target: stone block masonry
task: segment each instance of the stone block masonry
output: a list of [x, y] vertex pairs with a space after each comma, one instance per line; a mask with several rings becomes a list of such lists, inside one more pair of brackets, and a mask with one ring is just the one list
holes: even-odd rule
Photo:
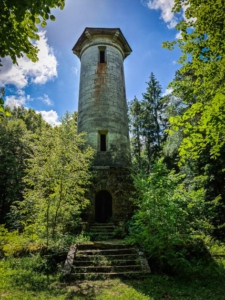
[[73, 52], [80, 58], [81, 62], [78, 113], [78, 132], [86, 132], [85, 138], [87, 142], [95, 151], [95, 155], [93, 163], [93, 180], [87, 196], [90, 201], [90, 206], [84, 215], [83, 220], [89, 222], [106, 222], [110, 220], [116, 223], [122, 221], [126, 221], [131, 213], [131, 206], [129, 202], [130, 194], [132, 190], [132, 183], [129, 169], [131, 165], [128, 122], [123, 61], [132, 51], [124, 36], [119, 28], [86, 28], [73, 48]]

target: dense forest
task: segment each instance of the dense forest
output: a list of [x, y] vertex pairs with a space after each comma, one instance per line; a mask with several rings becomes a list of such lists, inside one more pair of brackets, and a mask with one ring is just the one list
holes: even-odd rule
[[[126, 238], [129, 243], [141, 245], [149, 258], [163, 274], [190, 276], [200, 278], [202, 272], [213, 279], [212, 272], [224, 280], [224, 268], [212, 260], [209, 249], [221, 246], [224, 252], [225, 232], [225, 125], [224, 121], [225, 111], [225, 38], [224, 1], [176, 0], [173, 11], [179, 13], [184, 5], [186, 17], [175, 26], [180, 32], [181, 38], [172, 42], [166, 42], [162, 45], [170, 50], [178, 46], [182, 54], [179, 60], [181, 66], [169, 86], [171, 92], [163, 96], [160, 83], [151, 71], [142, 99], [135, 98], [128, 103], [132, 165], [131, 171], [135, 189], [132, 200], [136, 208], [133, 216], [126, 225]], [[0, 259], [15, 257], [31, 252], [39, 255], [43, 249], [51, 249], [52, 252], [65, 251], [71, 244], [89, 239], [80, 229], [81, 213], [88, 205], [85, 192], [91, 179], [90, 167], [93, 156], [93, 150], [86, 146], [82, 134], [77, 134], [77, 113], [66, 113], [59, 126], [52, 127], [34, 110], [21, 107], [11, 109], [4, 106], [4, 89], [2, 89], [0, 108]], [[25, 266], [33, 271], [49, 275], [50, 271], [47, 260], [36, 256], [33, 267], [26, 261]], [[31, 58], [36, 59], [36, 49], [29, 46], [26, 51], [31, 47]], [[1, 56], [10, 55], [10, 51], [1, 51]], [[16, 52], [12, 52], [12, 59], [16, 62]], [[6, 260], [13, 270], [12, 262]], [[42, 283], [37, 281], [37, 289]], [[177, 299], [192, 299], [190, 298], [173, 298]], [[63, 1], [58, 1], [61, 6]]]

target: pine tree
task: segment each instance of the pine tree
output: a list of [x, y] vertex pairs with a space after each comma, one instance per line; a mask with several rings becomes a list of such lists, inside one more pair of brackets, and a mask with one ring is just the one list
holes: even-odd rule
[[142, 142], [142, 132], [143, 128], [142, 123], [142, 108], [141, 103], [136, 97], [131, 101], [129, 106], [130, 120], [131, 141], [131, 153], [134, 167], [139, 171], [141, 170], [142, 163], [141, 162], [142, 158], [141, 156], [143, 147]]
[[165, 113], [164, 115], [165, 106], [162, 100], [161, 93], [163, 92], [159, 83], [156, 79], [153, 73], [151, 73], [149, 82], [147, 84], [147, 89], [145, 93], [143, 93], [142, 110], [143, 133], [145, 148], [146, 153], [148, 162], [147, 171], [148, 172], [150, 171], [151, 165], [154, 161], [159, 155], [162, 147], [162, 143], [165, 139], [165, 135], [164, 131], [167, 123], [165, 119]]

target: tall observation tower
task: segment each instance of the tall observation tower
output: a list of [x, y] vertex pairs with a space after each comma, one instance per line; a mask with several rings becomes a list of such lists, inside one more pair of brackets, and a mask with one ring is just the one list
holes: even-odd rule
[[119, 28], [86, 28], [78, 40], [73, 48], [73, 52], [80, 58], [81, 62], [78, 113], [78, 132], [86, 132], [86, 141], [95, 151], [95, 155], [93, 165], [94, 179], [88, 197], [91, 203], [89, 208], [84, 218], [90, 222], [106, 222], [110, 220], [114, 222], [125, 221], [129, 214], [130, 203], [128, 203], [129, 193], [131, 189], [130, 170], [130, 152], [126, 96], [123, 61], [132, 51], [124, 36]]

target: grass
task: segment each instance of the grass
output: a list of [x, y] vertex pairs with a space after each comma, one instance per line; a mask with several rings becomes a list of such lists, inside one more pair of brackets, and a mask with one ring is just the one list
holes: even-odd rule
[[100, 281], [78, 281], [67, 284], [60, 282], [57, 274], [49, 276], [43, 274], [47, 269], [44, 260], [38, 256], [18, 258], [8, 258], [0, 261], [0, 299], [7, 300], [44, 300], [49, 299], [68, 300], [72, 299], [77, 300], [115, 300], [161, 300], [165, 299], [172, 300], [225, 300], [225, 272], [223, 263], [203, 268], [198, 265], [198, 271], [186, 277], [175, 277], [163, 275], [151, 275], [142, 280], [123, 280], [117, 279]]

